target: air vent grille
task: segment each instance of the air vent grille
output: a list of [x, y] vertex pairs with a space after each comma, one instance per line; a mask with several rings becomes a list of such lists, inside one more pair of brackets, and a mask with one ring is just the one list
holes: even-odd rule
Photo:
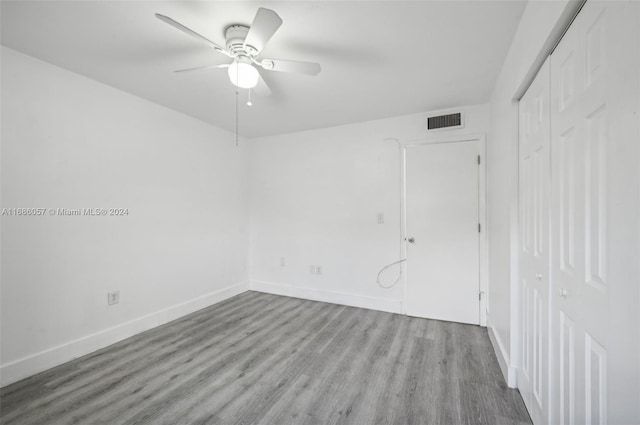
[[427, 118], [427, 130], [431, 130], [450, 127], [458, 127], [462, 126], [462, 114], [460, 113], [459, 113], [430, 117]]

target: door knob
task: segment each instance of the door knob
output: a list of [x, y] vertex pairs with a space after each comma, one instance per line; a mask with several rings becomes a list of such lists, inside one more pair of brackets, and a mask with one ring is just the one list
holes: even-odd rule
[[538, 280], [542, 280], [542, 276], [543, 278], [542, 274], [537, 273], [536, 275], [536, 279]]
[[413, 237], [408, 237], [410, 238], [406, 239], [408, 242], [412, 244], [415, 243], [415, 238]]

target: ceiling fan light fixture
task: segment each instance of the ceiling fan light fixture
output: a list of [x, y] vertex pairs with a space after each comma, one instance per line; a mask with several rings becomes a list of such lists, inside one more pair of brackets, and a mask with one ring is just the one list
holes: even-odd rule
[[252, 88], [256, 86], [259, 78], [259, 74], [256, 68], [249, 63], [237, 61], [229, 66], [228, 71], [229, 78], [234, 85], [240, 88]]

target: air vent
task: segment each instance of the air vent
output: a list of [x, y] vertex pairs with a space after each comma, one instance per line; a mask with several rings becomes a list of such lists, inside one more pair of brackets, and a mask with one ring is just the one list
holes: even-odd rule
[[428, 131], [440, 129], [453, 128], [459, 128], [463, 127], [462, 113], [453, 113], [455, 114], [450, 114], [431, 117], [427, 117], [427, 129]]

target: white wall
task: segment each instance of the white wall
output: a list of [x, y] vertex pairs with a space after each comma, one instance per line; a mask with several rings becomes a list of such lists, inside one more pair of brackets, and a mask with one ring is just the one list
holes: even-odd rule
[[515, 363], [517, 359], [518, 340], [513, 336], [517, 329], [517, 273], [516, 242], [517, 238], [518, 136], [518, 107], [517, 100], [533, 77], [578, 3], [574, 1], [558, 0], [551, 2], [528, 2], [491, 96], [490, 105], [490, 139], [487, 146], [488, 162], [489, 271], [489, 306], [487, 324], [501, 367], [510, 386], [515, 387]]
[[[402, 285], [383, 290], [376, 283], [376, 275], [382, 266], [399, 259], [401, 238], [400, 233], [400, 151], [398, 142], [384, 139], [392, 138], [405, 142], [412, 140], [485, 133], [489, 119], [487, 105], [460, 108], [466, 115], [466, 128], [427, 134], [425, 130], [427, 113], [423, 113], [343, 126], [254, 139], [250, 143], [251, 231], [250, 256], [252, 288], [263, 291], [396, 312], [401, 312]], [[309, 265], [322, 265], [322, 275], [311, 275]], [[394, 267], [383, 277], [388, 282], [392, 282], [398, 269]], [[385, 224], [376, 224], [377, 213], [384, 213]], [[285, 265], [281, 266], [281, 257], [285, 258]]]
[[[245, 148], [236, 148], [233, 135], [194, 119], [11, 50], [2, 47], [2, 208], [87, 208], [129, 208], [128, 217], [64, 217], [47, 215], [36, 217], [2, 217], [1, 357], [3, 385], [127, 337], [247, 289], [248, 231]], [[120, 290], [120, 304], [107, 307], [107, 291]]]

